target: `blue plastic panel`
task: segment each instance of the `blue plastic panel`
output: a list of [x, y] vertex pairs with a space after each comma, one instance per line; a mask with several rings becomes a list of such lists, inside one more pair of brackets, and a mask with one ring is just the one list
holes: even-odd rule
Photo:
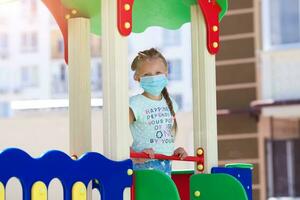
[[71, 200], [71, 193], [73, 184], [78, 181], [82, 182], [87, 186], [90, 181], [96, 179], [100, 181], [101, 187], [101, 199], [106, 200], [119, 200], [123, 199], [123, 192], [126, 187], [131, 187], [132, 183], [132, 176], [127, 175], [127, 170], [132, 168], [132, 160], [127, 160], [119, 162], [110, 160], [100, 154], [91, 152], [84, 155], [78, 160], [73, 160], [65, 153], [58, 151], [50, 151], [39, 158], [33, 158], [22, 150], [16, 149], [8, 149], [0, 153], [0, 180], [5, 186], [10, 178], [17, 177], [21, 182], [23, 189], [23, 200], [31, 200], [31, 186], [37, 181], [41, 181], [45, 183], [47, 187], [52, 179], [57, 178], [61, 181], [64, 189], [64, 200]]
[[241, 182], [247, 194], [248, 198], [248, 200], [252, 200], [252, 170], [247, 168], [231, 168], [219, 167], [215, 167], [210, 171], [214, 174], [220, 174], [218, 173], [228, 174], [234, 177]]

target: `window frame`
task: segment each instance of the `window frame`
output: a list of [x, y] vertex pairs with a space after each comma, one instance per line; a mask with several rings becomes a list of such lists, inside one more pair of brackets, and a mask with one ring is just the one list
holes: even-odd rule
[[37, 31], [38, 30], [26, 30], [22, 32], [20, 36], [20, 49], [21, 53], [38, 53], [39, 45], [39, 35]]
[[[271, 36], [270, 38], [271, 30], [271, 23], [270, 11], [271, 7], [270, 6], [270, 2], [273, 0], [265, 0], [263, 1], [262, 2], [261, 10], [262, 18], [261, 28], [262, 32], [262, 49], [265, 51], [274, 51], [291, 49], [295, 49], [300, 48], [300, 32], [299, 35], [299, 42], [297, 43], [281, 44], [277, 45], [273, 45], [271, 42]], [[300, 0], [299, 2], [298, 8], [299, 12], [298, 16], [299, 20], [299, 30], [300, 28]]]
[[[20, 68], [20, 82], [23, 89], [34, 88], [40, 87], [39, 86], [40, 82], [39, 77], [39, 70], [40, 70], [38, 66], [37, 65], [33, 65], [31, 66], [25, 65]], [[24, 75], [26, 72], [26, 78]]]

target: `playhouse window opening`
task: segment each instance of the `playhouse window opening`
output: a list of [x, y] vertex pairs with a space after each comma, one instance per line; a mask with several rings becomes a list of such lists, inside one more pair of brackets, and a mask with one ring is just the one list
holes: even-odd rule
[[[102, 186], [100, 181], [96, 179], [92, 180], [91, 180], [88, 185], [88, 188], [92, 188], [91, 193], [87, 192], [87, 196], [89, 197], [91, 194], [91, 200], [101, 200], [101, 196]], [[88, 199], [90, 198], [86, 198]]]
[[48, 187], [48, 199], [51, 200], [63, 200], [64, 198], [64, 191], [61, 181], [57, 178], [53, 178], [55, 179], [52, 179]]
[[[129, 66], [137, 54], [139, 52], [153, 47], [159, 50], [167, 60], [168, 68], [168, 78], [169, 82], [167, 86], [169, 94], [177, 103], [179, 110], [176, 115], [178, 126], [178, 133], [176, 136], [175, 145], [176, 147], [181, 146], [185, 148], [189, 155], [194, 155], [193, 134], [193, 117], [192, 86], [192, 69], [191, 46], [191, 27], [189, 23], [183, 25], [180, 29], [170, 30], [158, 27], [150, 27], [140, 34], [132, 33], [128, 38], [128, 48]], [[133, 78], [134, 74], [129, 67], [129, 95], [132, 96], [136, 94], [141, 94], [143, 91], [137, 82]], [[189, 162], [172, 162], [172, 170], [177, 170], [194, 169], [194, 164]]]
[[6, 185], [5, 189], [6, 199], [20, 200], [24, 199], [22, 197], [22, 190], [23, 192], [22, 186], [20, 181], [17, 177], [13, 177], [11, 178], [10, 178]]

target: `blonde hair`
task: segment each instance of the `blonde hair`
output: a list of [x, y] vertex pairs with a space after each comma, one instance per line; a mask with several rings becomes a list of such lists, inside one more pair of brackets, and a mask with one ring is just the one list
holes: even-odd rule
[[[148, 60], [155, 59], [160, 59], [168, 70], [168, 66], [167, 62], [165, 58], [159, 51], [154, 48], [153, 48], [139, 52], [137, 56], [134, 59], [131, 65], [131, 69], [136, 72], [137, 71], [140, 66], [141, 68], [142, 63]], [[177, 128], [176, 114], [174, 110], [172, 100], [171, 100], [168, 92], [166, 87], [162, 90], [162, 94], [164, 98], [166, 101], [167, 105], [174, 120], [174, 123], [173, 128], [175, 131], [176, 134], [178, 126]]]

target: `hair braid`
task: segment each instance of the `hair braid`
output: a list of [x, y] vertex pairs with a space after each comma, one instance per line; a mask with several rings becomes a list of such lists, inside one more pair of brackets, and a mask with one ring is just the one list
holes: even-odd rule
[[171, 100], [168, 92], [166, 87], [162, 90], [162, 94], [164, 98], [165, 99], [171, 114], [174, 120], [174, 123], [173, 128], [176, 134], [177, 130], [177, 125], [176, 116], [175, 116], [176, 114], [174, 110], [172, 100]]

